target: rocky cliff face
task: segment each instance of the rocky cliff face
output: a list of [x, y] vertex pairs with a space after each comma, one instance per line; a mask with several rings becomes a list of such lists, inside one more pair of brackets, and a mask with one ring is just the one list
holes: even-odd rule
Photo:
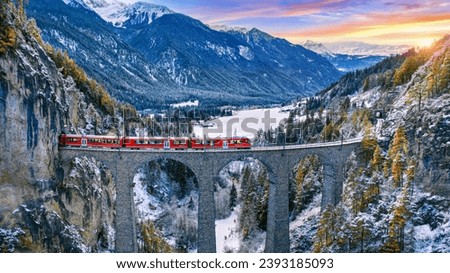
[[[104, 115], [87, 102], [84, 94], [79, 91], [71, 77], [64, 78], [59, 70], [35, 37], [28, 31], [23, 31], [19, 28], [14, 28], [16, 39], [15, 47], [10, 47], [5, 54], [0, 55], [0, 155], [0, 252], [22, 251], [43, 252], [67, 252], [106, 251], [113, 248], [114, 234], [113, 226], [114, 216], [110, 208], [114, 205], [115, 192], [110, 173], [99, 163], [87, 158], [75, 159], [72, 166], [65, 166], [65, 173], [58, 161], [58, 136], [63, 129], [104, 130], [103, 119]], [[8, 16], [3, 24], [27, 26], [26, 20], [21, 20], [8, 8]]]

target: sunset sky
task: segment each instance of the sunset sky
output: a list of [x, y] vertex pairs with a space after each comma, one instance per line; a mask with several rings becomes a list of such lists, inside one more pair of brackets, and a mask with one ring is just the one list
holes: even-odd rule
[[[286, 0], [225, 0], [221, 1], [207, 0], [145, 0], [151, 3], [163, 5], [173, 10], [190, 16], [212, 25], [219, 25], [236, 26], [250, 28], [254, 27], [278, 37], [285, 38], [294, 43], [300, 43], [309, 40], [324, 42], [351, 41], [359, 41], [377, 44], [384, 44], [420, 46], [429, 45], [432, 41], [450, 33], [450, 0], [396, 1], [324, 0], [308, 0], [304, 1]], [[124, 2], [136, 2], [136, 0], [118, 0]]]

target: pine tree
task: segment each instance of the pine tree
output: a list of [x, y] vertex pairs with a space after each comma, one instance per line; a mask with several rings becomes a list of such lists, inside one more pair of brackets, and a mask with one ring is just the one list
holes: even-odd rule
[[162, 236], [151, 221], [147, 221], [143, 223], [142, 224], [141, 229], [143, 240], [143, 252], [150, 253], [167, 253], [172, 252], [172, 249], [169, 244], [165, 242]]
[[356, 160], [356, 156], [353, 152], [349, 158], [350, 165], [348, 168], [348, 176], [344, 183], [344, 186], [342, 196], [342, 201], [345, 206], [350, 209], [352, 215], [356, 215], [361, 210], [362, 194], [363, 196], [361, 181], [362, 172], [362, 168], [359, 168]]
[[233, 211], [237, 203], [237, 191], [234, 183], [233, 181], [232, 186], [230, 192], [230, 199], [229, 203], [230, 207], [230, 210]]
[[294, 206], [293, 211], [294, 215], [295, 215], [301, 211], [303, 202], [303, 196], [304, 190], [303, 188], [304, 184], [304, 180], [307, 173], [307, 170], [305, 166], [304, 160], [300, 161], [299, 166], [297, 170], [295, 180], [296, 188], [294, 200]]
[[404, 230], [406, 223], [409, 218], [411, 214], [409, 207], [410, 202], [411, 198], [413, 185], [412, 184], [414, 178], [415, 168], [415, 164], [416, 164], [414, 160], [410, 160], [408, 166], [406, 173], [407, 180], [403, 185], [401, 190], [400, 195], [395, 204], [392, 212], [392, 216], [391, 220], [389, 224], [388, 233], [388, 239], [383, 246], [382, 251], [385, 252], [401, 252], [404, 248], [404, 244], [405, 234]]
[[363, 91], [368, 91], [370, 87], [370, 83], [369, 78], [366, 78], [364, 81], [363, 87]]
[[0, 0], [0, 56], [4, 54], [11, 48], [15, 47], [16, 43], [16, 32], [13, 26], [10, 25], [9, 20], [10, 11], [12, 10], [12, 4], [10, 0]]
[[27, 19], [26, 17], [25, 6], [27, 3], [28, 5], [28, 0], [16, 0], [17, 2], [17, 18], [19, 26], [19, 27], [25, 23]]
[[374, 151], [376, 148], [378, 144], [377, 143], [377, 139], [374, 133], [374, 131], [371, 122], [365, 119], [364, 124], [364, 135], [362, 141], [362, 146], [364, 153], [364, 159], [366, 163], [366, 165], [373, 156]]
[[241, 213], [239, 217], [239, 228], [243, 236], [244, 240], [248, 238], [255, 230], [257, 226], [257, 219], [256, 215], [257, 211], [257, 195], [255, 189], [255, 179], [248, 166], [246, 166], [243, 173], [241, 185], [242, 195], [241, 193], [242, 201], [242, 208]]
[[257, 178], [258, 182], [258, 186], [260, 189], [259, 191], [257, 213], [258, 227], [263, 230], [266, 230], [267, 226], [267, 213], [268, 209], [269, 189], [269, 183], [266, 170], [262, 169], [259, 173]]
[[323, 212], [319, 221], [319, 224], [316, 235], [314, 239], [313, 250], [314, 253], [328, 252], [328, 247], [334, 242], [335, 224], [334, 214], [333, 212], [334, 208], [331, 206], [327, 206]]
[[408, 143], [405, 131], [402, 127], [398, 127], [391, 142], [384, 165], [383, 171], [386, 178], [391, 174], [393, 175], [394, 186], [397, 187], [401, 185], [404, 168], [407, 157], [408, 151]]
[[375, 147], [372, 158], [371, 163], [371, 169], [372, 173], [373, 171], [377, 172], [382, 170], [382, 167], [384, 159], [381, 153], [381, 149], [378, 144]]
[[401, 186], [402, 183], [403, 173], [405, 169], [405, 159], [403, 154], [397, 153], [394, 158], [392, 164], [392, 169], [391, 167], [392, 172], [392, 176], [394, 184], [394, 187], [398, 187]]

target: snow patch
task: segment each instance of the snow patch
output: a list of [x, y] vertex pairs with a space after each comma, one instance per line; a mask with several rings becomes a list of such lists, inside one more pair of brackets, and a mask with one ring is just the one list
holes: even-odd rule
[[220, 220], [216, 220], [216, 228], [215, 226], [216, 234], [216, 252], [219, 253], [231, 252], [234, 253], [238, 252], [240, 247], [241, 239], [239, 232], [237, 229], [238, 225], [238, 211], [240, 211], [240, 205], [237, 205], [229, 217]]
[[255, 138], [259, 129], [266, 131], [272, 128], [273, 129], [277, 127], [279, 123], [289, 117], [289, 111], [288, 111], [281, 107], [277, 107], [273, 108], [268, 108], [245, 110], [235, 111], [232, 116], [222, 117], [207, 122], [216, 126], [208, 127], [204, 127], [200, 125], [196, 125], [193, 130], [195, 135], [201, 137], [205, 135], [210, 138], [223, 137], [230, 137], [234, 136], [247, 137], [251, 139]]
[[175, 108], [192, 107], [198, 107], [199, 105], [199, 100], [193, 100], [195, 101], [188, 100], [190, 101], [177, 103], [175, 104], [171, 104], [170, 107]]
[[239, 54], [244, 58], [249, 61], [253, 60], [254, 57], [252, 52], [251, 52], [250, 48], [249, 48], [245, 46], [240, 45], [238, 46], [239, 50]]

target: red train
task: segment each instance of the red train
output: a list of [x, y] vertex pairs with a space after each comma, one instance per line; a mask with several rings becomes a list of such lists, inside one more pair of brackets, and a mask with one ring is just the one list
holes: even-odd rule
[[217, 138], [204, 140], [199, 138], [175, 137], [124, 137], [108, 136], [86, 135], [60, 134], [59, 143], [60, 147], [83, 147], [106, 148], [116, 149], [120, 148], [139, 149], [163, 149], [167, 150], [171, 149], [180, 150], [193, 149], [197, 150], [208, 149], [251, 149], [251, 143], [249, 139], [244, 137]]

